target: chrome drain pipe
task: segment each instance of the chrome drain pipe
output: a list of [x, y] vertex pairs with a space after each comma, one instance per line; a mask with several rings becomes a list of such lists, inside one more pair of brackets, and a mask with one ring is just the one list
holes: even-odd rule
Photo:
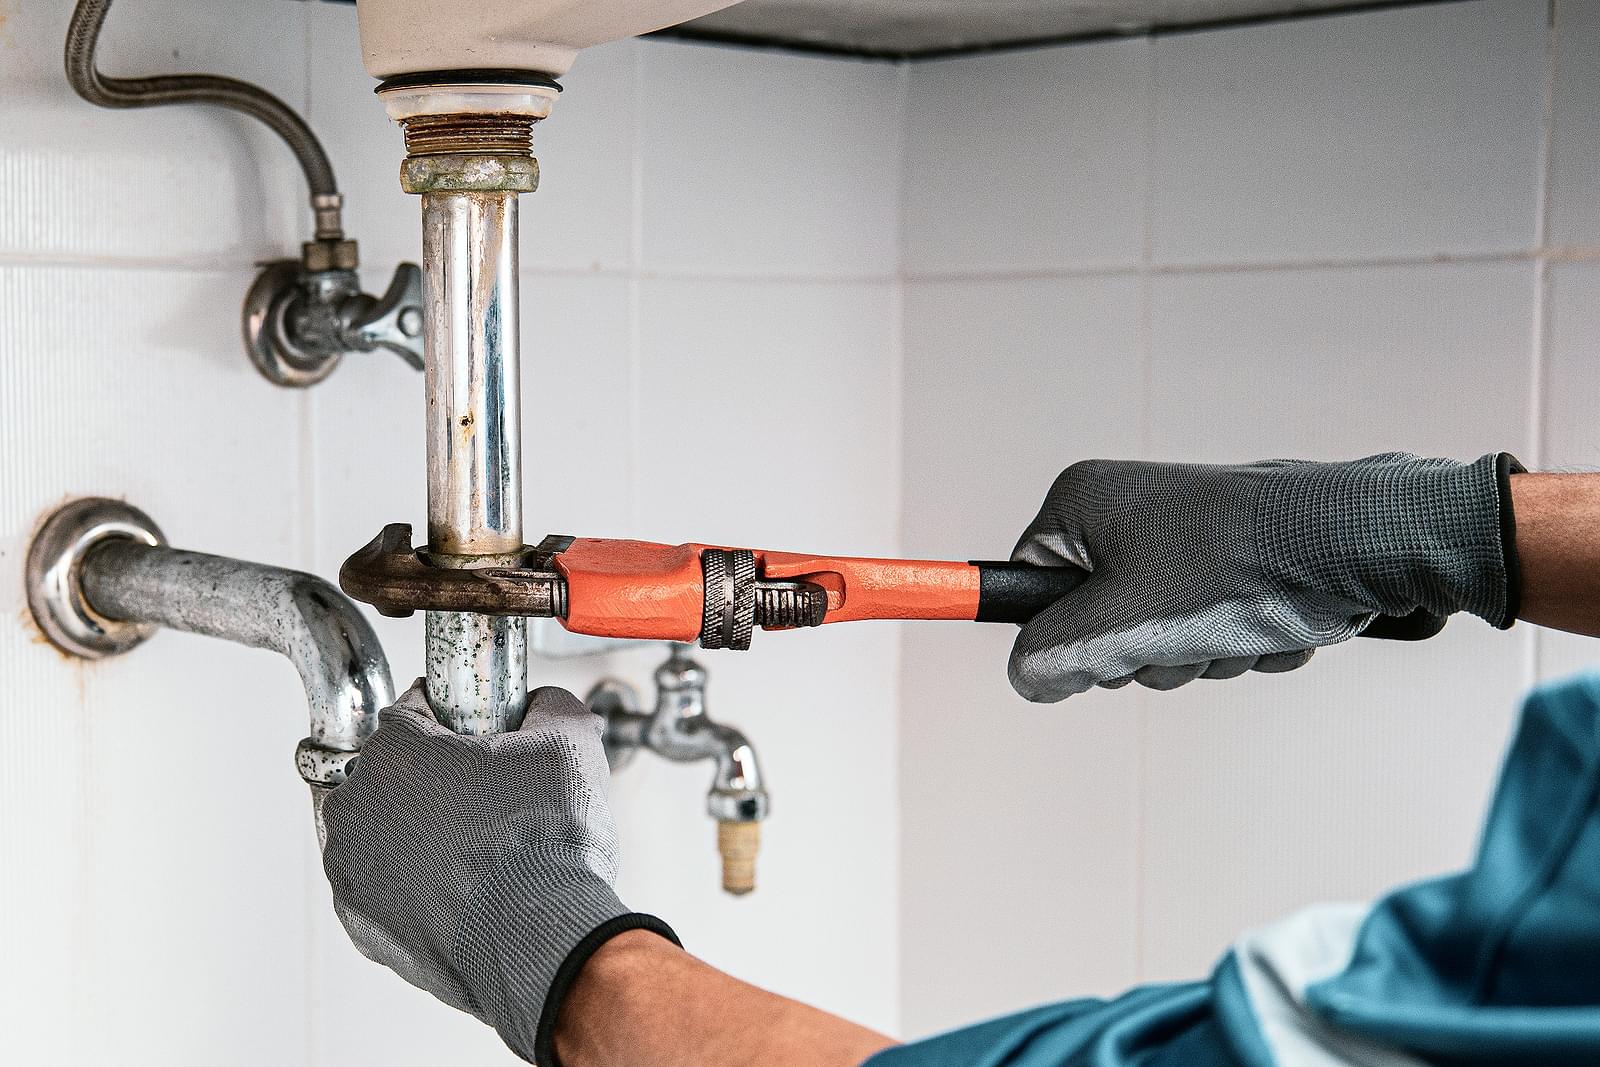
[[[517, 564], [522, 546], [520, 391], [517, 324], [517, 193], [513, 191], [433, 191], [422, 194], [429, 557], [437, 565], [466, 567]], [[526, 702], [526, 619], [431, 611], [425, 617], [427, 695], [440, 721], [459, 733], [488, 734], [517, 728]]]
[[296, 765], [304, 780], [315, 786], [338, 786], [365, 739], [377, 728], [379, 710], [393, 702], [395, 696], [389, 666], [374, 630], [353, 603], [328, 582], [303, 572], [171, 548], [148, 515], [120, 501], [89, 497], [65, 504], [43, 523], [30, 546], [27, 571], [29, 606], [42, 632], [63, 651], [87, 658], [102, 658], [132, 649], [160, 626], [281, 653], [293, 663], [304, 685], [310, 716], [310, 734], [296, 748]]
[[[518, 196], [537, 187], [537, 163], [532, 154], [532, 126], [548, 112], [559, 88], [542, 76], [518, 85], [512, 72], [461, 72], [393, 78], [377, 89], [389, 113], [403, 128], [407, 155], [401, 167], [401, 188], [422, 198], [423, 340], [426, 392], [428, 556], [435, 566], [469, 569], [517, 564], [523, 552], [518, 269]], [[426, 697], [439, 722], [460, 733], [480, 735], [515, 730], [521, 723], [527, 696], [527, 624], [524, 618], [435, 611], [425, 616]]]

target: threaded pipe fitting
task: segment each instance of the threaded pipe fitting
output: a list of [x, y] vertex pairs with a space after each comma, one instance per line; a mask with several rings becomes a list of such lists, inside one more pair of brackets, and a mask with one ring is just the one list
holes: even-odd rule
[[411, 156], [429, 156], [459, 154], [488, 154], [532, 156], [533, 125], [537, 120], [531, 116], [507, 113], [461, 113], [457, 114], [424, 114], [412, 116], [401, 120], [407, 154]]

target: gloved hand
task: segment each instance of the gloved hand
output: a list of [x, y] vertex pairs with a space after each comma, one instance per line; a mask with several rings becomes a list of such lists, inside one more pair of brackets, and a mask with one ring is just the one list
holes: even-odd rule
[[346, 782], [322, 799], [323, 860], [338, 915], [360, 951], [438, 998], [491, 1024], [516, 1054], [547, 1066], [555, 1063], [550, 1040], [560, 1000], [593, 950], [623, 930], [645, 928], [677, 941], [661, 920], [628, 912], [615, 895], [616, 833], [607, 802], [608, 769], [601, 741], [602, 720], [564, 689], [542, 688], [531, 694], [521, 730], [487, 737], [458, 736], [434, 721], [419, 681], [381, 715], [381, 727], [366, 743]]
[[1135, 681], [1154, 689], [1172, 689], [1197, 677], [1230, 678], [1249, 670], [1284, 671], [1304, 665], [1315, 648], [1349, 639], [1382, 615], [1404, 616], [1419, 609], [1441, 616], [1465, 609], [1503, 628], [1515, 621], [1519, 593], [1508, 475], [1522, 469], [1509, 454], [1490, 454], [1471, 464], [1388, 453], [1343, 464], [1279, 460], [1233, 467], [1102, 460], [1078, 463], [1060, 475], [1012, 555], [1018, 561], [1047, 565], [1069, 563], [1093, 572], [1079, 588], [1024, 625], [1014, 645], [1009, 672], [1014, 689], [1031, 701], [1056, 701], [1098, 685], [1111, 688]]

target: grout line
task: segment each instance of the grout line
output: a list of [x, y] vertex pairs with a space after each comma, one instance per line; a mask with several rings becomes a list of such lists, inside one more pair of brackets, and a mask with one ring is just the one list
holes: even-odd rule
[[[954, 282], [990, 282], [1117, 277], [1131, 277], [1146, 272], [1153, 276], [1235, 274], [1546, 261], [1552, 263], [1600, 262], [1600, 245], [1572, 244], [1505, 252], [1449, 253], [1295, 260], [1223, 261], [1182, 264], [1131, 263], [1031, 268], [1000, 268], [974, 271], [896, 270], [885, 272], [793, 273], [766, 270], [732, 271], [662, 268], [646, 270], [637, 265], [641, 250], [636, 247], [629, 266], [591, 266], [524, 265], [521, 270], [522, 277], [571, 279], [588, 277], [728, 283], [829, 286]], [[17, 266], [40, 268], [89, 269], [183, 273], [225, 273], [254, 272], [265, 257], [169, 259], [0, 251], [0, 267]], [[643, 242], [638, 232], [633, 237], [636, 246]]]
[[635, 41], [630, 47], [631, 78], [630, 225], [630, 247], [627, 280], [628, 331], [626, 416], [628, 423], [628, 448], [625, 469], [628, 521], [631, 529], [641, 529], [643, 519], [641, 474], [643, 442], [642, 423], [642, 370], [643, 354], [642, 293], [644, 176], [643, 157], [643, 102], [645, 98], [644, 51]]
[[905, 272], [904, 279], [912, 283], [1013, 281], [1135, 276], [1145, 272], [1155, 277], [1166, 276], [1270, 273], [1303, 271], [1353, 270], [1404, 267], [1446, 266], [1539, 261], [1583, 262], [1600, 260], [1600, 247], [1575, 245], [1506, 252], [1454, 253], [1294, 260], [1219, 262], [1184, 264], [1137, 263], [971, 271], [948, 271], [928, 270]]
[[[1156, 43], [1148, 42], [1145, 52], [1145, 85], [1142, 219], [1141, 224], [1141, 260], [1138, 273], [1138, 314], [1135, 343], [1140, 366], [1140, 385], [1137, 439], [1137, 451], [1141, 458], [1149, 459], [1152, 441], [1154, 378], [1153, 355], [1153, 282], [1157, 160]], [[1136, 983], [1145, 981], [1147, 953], [1147, 829], [1148, 823], [1151, 701], [1148, 694], [1141, 693], [1135, 719], [1133, 891], [1134, 928], [1132, 980]]]
[[[1534, 281], [1530, 359], [1528, 466], [1535, 471], [1544, 466], [1548, 449], [1547, 385], [1549, 363], [1553, 290], [1551, 282], [1551, 259], [1545, 256], [1537, 263]], [[1539, 150], [1535, 213], [1535, 245], [1541, 248], [1548, 247], [1553, 181], [1555, 90], [1558, 58], [1557, 21], [1557, 0], [1549, 0], [1547, 7], [1544, 81], [1542, 107], [1543, 128]], [[1541, 642], [1539, 627], [1527, 627], [1524, 642], [1524, 689], [1530, 689], [1537, 684], [1540, 672]]]
[[[323, 930], [316, 884], [321, 870], [307, 869], [302, 876], [310, 881], [302, 886], [305, 947], [305, 991], [303, 1053], [308, 1066], [323, 1063], [323, 1032], [327, 1021], [324, 1012], [326, 977], [320, 964], [319, 937]], [[301, 534], [297, 547], [303, 568], [314, 573], [319, 562], [317, 550], [320, 514], [317, 505], [318, 478], [317, 419], [320, 390], [300, 390], [299, 407], [300, 434], [298, 463], [300, 492], [296, 507], [299, 511]], [[303, 13], [302, 86], [301, 113], [309, 124], [316, 122], [313, 112], [313, 55], [316, 17], [308, 6]]]
[[[890, 485], [893, 496], [893, 550], [897, 555], [905, 552], [905, 527], [907, 431], [905, 394], [906, 358], [905, 284], [901, 274], [909, 182], [911, 70], [903, 65], [897, 72], [897, 180], [895, 184], [894, 281], [889, 293], [890, 313], [890, 415], [895, 431]], [[903, 1032], [906, 1014], [904, 945], [907, 939], [905, 920], [904, 830], [906, 802], [902, 777], [904, 723], [907, 713], [905, 699], [906, 625], [897, 626], [892, 647], [894, 666], [892, 673], [893, 738], [888, 768], [893, 780], [893, 861], [889, 868], [895, 912], [891, 951], [895, 1032]]]
[[[1540, 257], [1534, 281], [1529, 424], [1529, 464], [1536, 470], [1545, 462], [1548, 443], [1545, 406], [1549, 358], [1550, 276], [1552, 256]], [[1557, 0], [1548, 0], [1542, 115], [1543, 126], [1537, 164], [1539, 172], [1536, 188], [1535, 217], [1535, 246], [1547, 250], [1553, 189], [1555, 87], [1558, 61], [1556, 26]], [[1561, 262], [1572, 261], [1562, 255]]]

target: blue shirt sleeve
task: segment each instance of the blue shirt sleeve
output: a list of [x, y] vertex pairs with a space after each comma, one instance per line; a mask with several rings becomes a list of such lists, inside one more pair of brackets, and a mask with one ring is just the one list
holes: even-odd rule
[[[1398, 889], [1376, 904], [1356, 931], [1348, 964], [1306, 989], [1304, 1005], [1316, 1023], [1431, 1063], [1555, 1067], [1600, 1064], [1600, 673], [1540, 688], [1528, 699], [1504, 765], [1474, 865], [1465, 872]], [[1230, 953], [1207, 982], [1141, 987], [1111, 1001], [1079, 1000], [1035, 1009], [879, 1053], [865, 1067], [1260, 1067], [1278, 1062]]]
[[1112, 1001], [1078, 1000], [1034, 1009], [881, 1052], [868, 1061], [866, 1067], [1138, 1067], [1239, 1067], [1217, 1026], [1209, 1002], [1209, 982], [1140, 987]]

